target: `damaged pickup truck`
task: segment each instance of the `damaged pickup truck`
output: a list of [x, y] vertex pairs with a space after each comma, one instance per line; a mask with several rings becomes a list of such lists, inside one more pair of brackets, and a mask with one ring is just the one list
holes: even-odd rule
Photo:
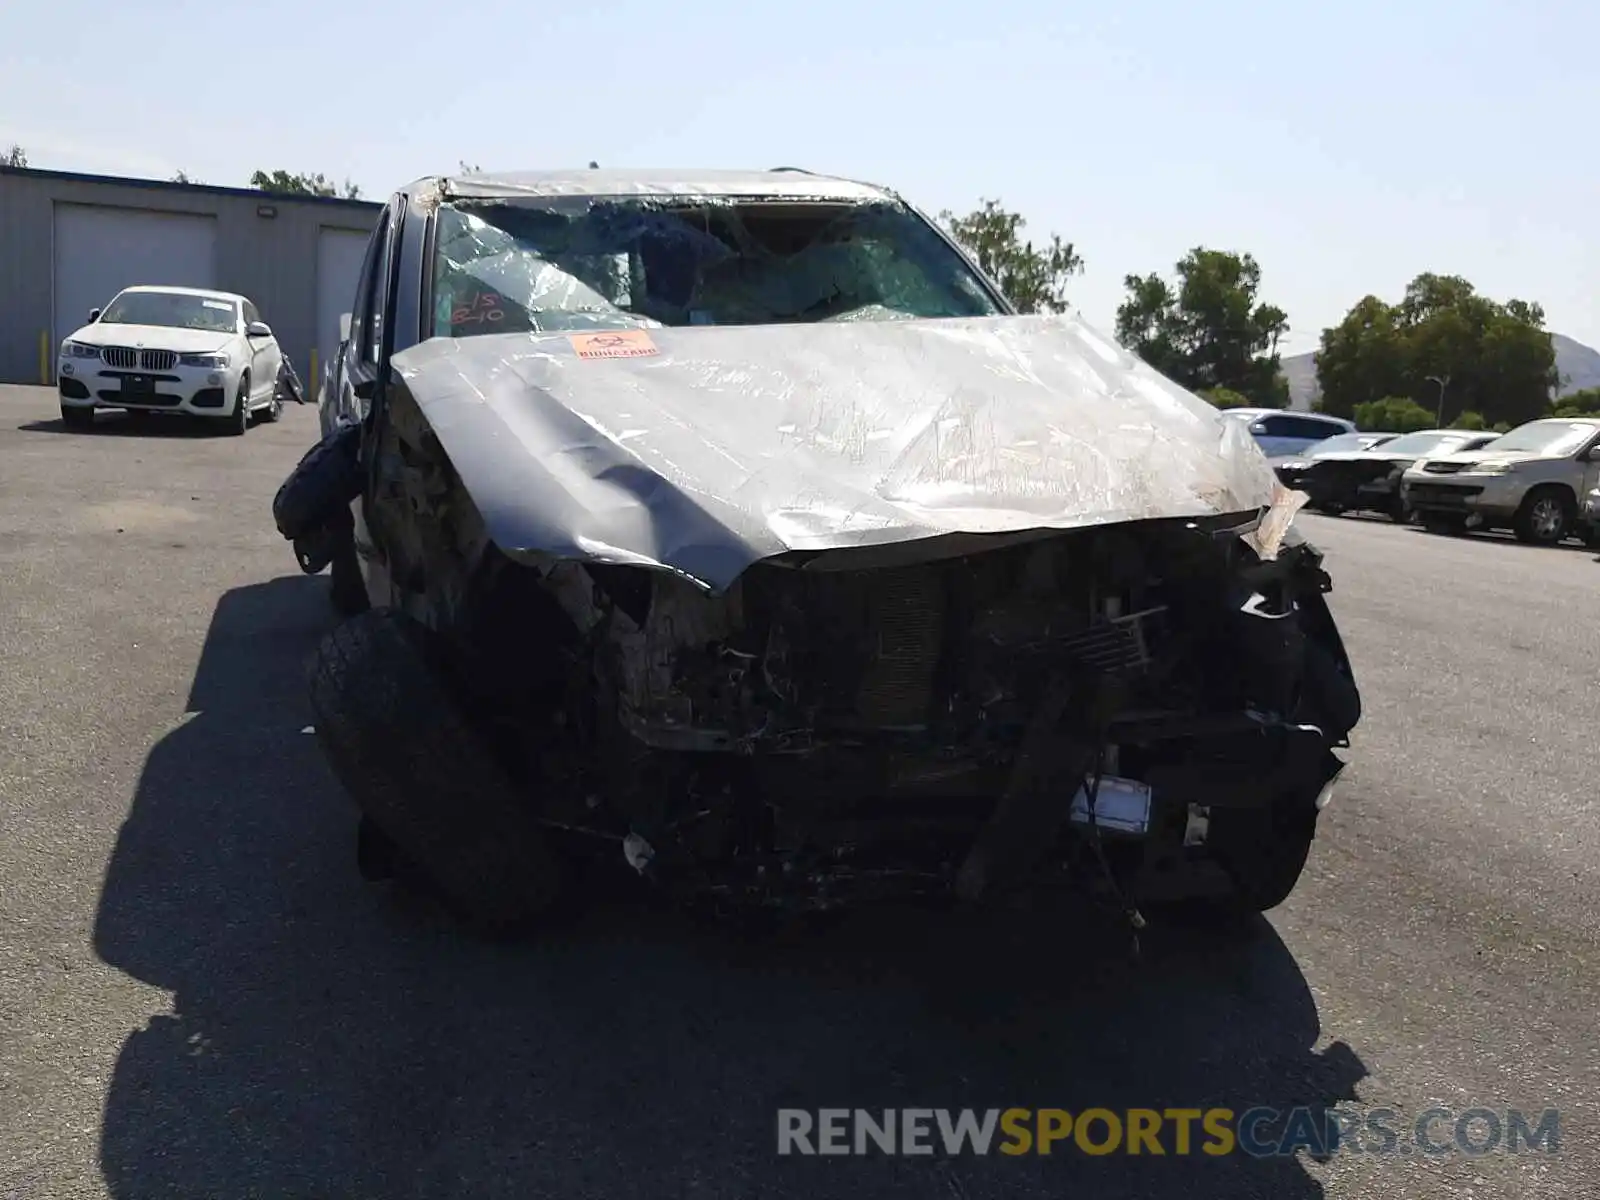
[[807, 911], [914, 896], [992, 903], [1080, 887], [1131, 915], [1174, 901], [1237, 914], [1275, 907], [1295, 886], [1361, 707], [1319, 555], [1291, 526], [1301, 496], [1282, 488], [1246, 431], [1071, 316], [1019, 315], [952, 240], [889, 190], [800, 171], [642, 175], [592, 171], [425, 179], [392, 197], [373, 235], [340, 368], [356, 407], [284, 482], [273, 511], [308, 572], [353, 554], [371, 604], [328, 635], [310, 669], [316, 736], [360, 814], [359, 858], [368, 877], [420, 877], [471, 920], [520, 926], [599, 860], [642, 874], [676, 897], [736, 909]]

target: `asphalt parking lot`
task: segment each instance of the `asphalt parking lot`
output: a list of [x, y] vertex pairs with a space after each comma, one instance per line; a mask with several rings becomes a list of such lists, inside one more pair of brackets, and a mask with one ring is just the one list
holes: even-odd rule
[[[433, 914], [364, 885], [353, 870], [353, 817], [308, 735], [300, 665], [332, 619], [320, 579], [301, 577], [267, 510], [274, 489], [317, 430], [309, 407], [233, 440], [195, 428], [106, 417], [94, 434], [65, 433], [48, 390], [0, 387], [0, 1197], [880, 1196], [927, 1197], [1582, 1197], [1600, 1180], [1600, 806], [1590, 756], [1600, 724], [1600, 648], [1592, 632], [1600, 565], [1590, 551], [1531, 549], [1500, 538], [1442, 539], [1380, 521], [1303, 517], [1302, 528], [1327, 551], [1335, 607], [1365, 690], [1366, 716], [1300, 890], [1242, 940], [1156, 927], [1135, 960], [1114, 925], [955, 923], [886, 912], [787, 944], [756, 946], [631, 902], [593, 914], [529, 946], [468, 942]], [[1432, 1107], [1562, 1110], [1556, 1154], [1112, 1157], [778, 1159], [774, 1133], [778, 1107], [1322, 1106], [1353, 1103], [1414, 1116]]]

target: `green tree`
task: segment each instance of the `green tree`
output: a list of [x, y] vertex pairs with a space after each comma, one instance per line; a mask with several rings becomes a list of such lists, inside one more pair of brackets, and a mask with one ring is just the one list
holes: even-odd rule
[[1560, 399], [1554, 406], [1552, 415], [1559, 417], [1595, 416], [1600, 415], [1600, 387], [1572, 392]]
[[1391, 396], [1374, 401], [1364, 402], [1355, 406], [1353, 418], [1359, 429], [1380, 432], [1407, 433], [1433, 428], [1436, 414], [1407, 397]]
[[1471, 284], [1461, 277], [1425, 273], [1413, 279], [1399, 303], [1391, 305], [1370, 294], [1357, 303], [1339, 324], [1323, 331], [1316, 362], [1324, 412], [1349, 417], [1361, 404], [1393, 396], [1407, 397], [1434, 413], [1435, 422], [1450, 424], [1453, 416], [1468, 411], [1478, 412], [1486, 423], [1519, 423], [1544, 414], [1557, 381], [1553, 349], [1540, 306], [1515, 299], [1499, 304], [1476, 293]]
[[1226, 388], [1216, 388], [1198, 392], [1199, 395], [1220, 410], [1253, 406], [1250, 398], [1236, 391]]
[[1452, 427], [1459, 429], [1473, 431], [1483, 431], [1489, 427], [1482, 415], [1476, 411], [1468, 410], [1458, 415], [1452, 423]]
[[24, 148], [14, 142], [5, 153], [0, 156], [0, 165], [21, 168], [26, 168], [29, 164], [28, 156]]
[[1116, 313], [1117, 340], [1148, 364], [1189, 389], [1200, 392], [1222, 389], [1247, 397], [1252, 405], [1281, 408], [1288, 402], [1288, 386], [1280, 370], [1279, 341], [1289, 328], [1285, 311], [1259, 300], [1261, 269], [1252, 255], [1195, 247], [1176, 264], [1176, 286], [1156, 274], [1124, 277], [1128, 296]]
[[1021, 236], [1027, 222], [1018, 214], [1006, 211], [997, 200], [983, 199], [980, 208], [961, 218], [945, 210], [938, 218], [953, 238], [970, 252], [981, 267], [1020, 312], [1063, 312], [1069, 307], [1065, 294], [1068, 282], [1083, 270], [1083, 263], [1072, 244], [1053, 234], [1047, 244], [1038, 247]]
[[271, 193], [289, 195], [308, 195], [326, 197], [338, 196], [348, 199], [359, 199], [361, 194], [359, 187], [346, 179], [342, 186], [337, 185], [321, 174], [299, 174], [281, 170], [268, 172], [257, 170], [250, 178], [250, 186]]

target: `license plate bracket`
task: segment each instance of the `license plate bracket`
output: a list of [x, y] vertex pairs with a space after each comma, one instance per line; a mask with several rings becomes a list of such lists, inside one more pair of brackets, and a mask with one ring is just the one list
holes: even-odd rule
[[121, 386], [121, 391], [124, 396], [145, 398], [154, 396], [155, 390], [155, 379], [145, 376], [130, 376], [122, 377]]

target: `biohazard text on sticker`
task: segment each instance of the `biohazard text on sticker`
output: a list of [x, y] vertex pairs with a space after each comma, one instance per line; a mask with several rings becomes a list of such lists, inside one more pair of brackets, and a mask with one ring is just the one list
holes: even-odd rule
[[648, 332], [635, 330], [573, 335], [568, 336], [577, 357], [586, 359], [603, 358], [621, 358], [651, 356], [659, 352]]

